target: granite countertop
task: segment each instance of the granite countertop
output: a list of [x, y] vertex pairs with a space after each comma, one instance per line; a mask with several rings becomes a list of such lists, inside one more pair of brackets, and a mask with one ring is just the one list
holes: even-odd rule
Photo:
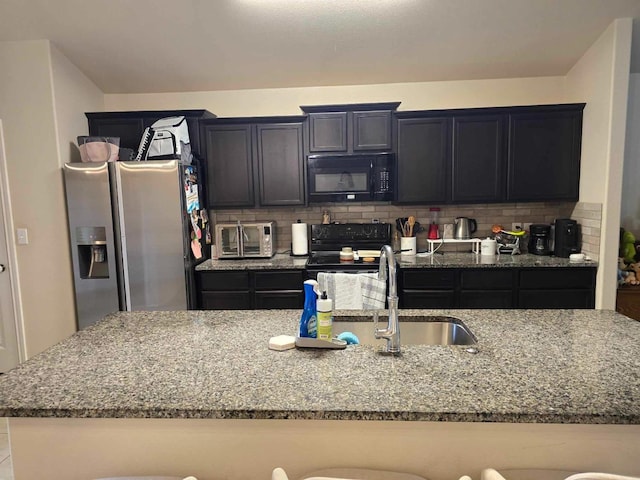
[[[640, 323], [611, 311], [583, 310], [402, 310], [402, 315], [449, 315], [461, 319], [477, 336], [479, 353], [473, 355], [461, 347], [405, 345], [401, 357], [379, 355], [374, 346], [349, 346], [344, 350], [268, 350], [270, 336], [296, 333], [300, 310], [239, 311], [118, 312], [67, 339], [0, 377], [0, 416], [47, 417], [79, 417], [382, 420], [616, 424], [640, 424]], [[356, 315], [363, 312], [351, 311], [334, 313]]]
[[578, 262], [573, 262], [566, 258], [528, 254], [487, 256], [471, 253], [447, 253], [436, 253], [431, 255], [419, 254], [415, 256], [396, 255], [401, 268], [508, 268], [543, 267], [597, 267], [599, 263], [589, 260]]
[[280, 269], [305, 269], [308, 256], [292, 256], [288, 254], [281, 254], [279, 253], [270, 258], [252, 259], [210, 259], [197, 265], [195, 271], [213, 271], [236, 270], [257, 270]]
[[[568, 258], [563, 258], [548, 256], [541, 256], [529, 254], [511, 255], [501, 255], [489, 257], [471, 253], [451, 253], [447, 252], [430, 255], [420, 254], [414, 256], [395, 254], [401, 268], [498, 268], [521, 267], [598, 267], [597, 262], [586, 260], [582, 262], [570, 262]], [[307, 257], [294, 257], [287, 254], [277, 254], [273, 257], [266, 259], [236, 259], [208, 260], [196, 266], [196, 271], [252, 270], [279, 269], [305, 269]]]

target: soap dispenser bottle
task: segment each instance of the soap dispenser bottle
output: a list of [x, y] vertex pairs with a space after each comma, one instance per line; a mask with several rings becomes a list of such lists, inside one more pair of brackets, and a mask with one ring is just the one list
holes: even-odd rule
[[332, 310], [333, 304], [332, 299], [329, 299], [326, 291], [323, 291], [321, 297], [317, 301], [317, 338], [322, 340], [331, 341], [333, 337], [332, 332], [332, 327], [333, 319]]
[[299, 337], [304, 337], [317, 338], [317, 302], [319, 287], [318, 282], [314, 280], [306, 280], [304, 283], [304, 292], [305, 298], [303, 310], [300, 321], [299, 332]]

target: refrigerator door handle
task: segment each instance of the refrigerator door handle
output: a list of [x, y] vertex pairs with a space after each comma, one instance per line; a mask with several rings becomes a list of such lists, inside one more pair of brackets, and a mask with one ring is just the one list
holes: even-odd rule
[[124, 218], [124, 205], [121, 174], [120, 165], [116, 164], [116, 180], [115, 184], [117, 201], [118, 219], [120, 235], [120, 241], [122, 269], [122, 275], [125, 311], [132, 311], [131, 298], [131, 291], [126, 237], [126, 232]]

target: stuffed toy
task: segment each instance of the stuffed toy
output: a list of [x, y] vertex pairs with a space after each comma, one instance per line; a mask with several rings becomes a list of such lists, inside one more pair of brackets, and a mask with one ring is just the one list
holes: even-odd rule
[[640, 262], [631, 264], [627, 267], [623, 258], [618, 258], [618, 285], [640, 285]]
[[631, 263], [627, 268], [635, 273], [636, 278], [639, 279], [640, 279], [640, 262], [635, 262], [637, 263]]
[[635, 244], [636, 240], [635, 236], [631, 232], [621, 229], [620, 242], [620, 255], [624, 260], [627, 264], [635, 262], [636, 251]]

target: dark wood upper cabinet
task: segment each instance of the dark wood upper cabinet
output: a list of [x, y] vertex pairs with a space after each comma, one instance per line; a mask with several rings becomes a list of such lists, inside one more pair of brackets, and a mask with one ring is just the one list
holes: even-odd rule
[[256, 203], [254, 196], [252, 130], [251, 125], [205, 125], [203, 129], [203, 137], [205, 144], [205, 155], [207, 174], [208, 208], [225, 207], [237, 207], [252, 206]]
[[397, 173], [396, 198], [398, 203], [447, 203], [449, 193], [447, 188], [450, 171], [451, 118], [443, 117], [433, 118], [401, 118], [396, 121], [396, 151]]
[[309, 114], [309, 150], [314, 153], [321, 152], [346, 152], [348, 147], [347, 142], [347, 112], [325, 112], [323, 113], [313, 113]]
[[301, 106], [301, 110], [309, 115], [308, 128], [309, 145], [306, 151], [311, 154], [324, 153], [339, 153], [343, 154], [365, 152], [381, 152], [390, 151], [392, 147], [392, 112], [396, 110], [400, 102], [391, 102], [387, 103], [333, 105]]
[[94, 136], [120, 137], [120, 147], [137, 151], [145, 128], [150, 126], [156, 121], [162, 118], [177, 116], [184, 116], [187, 122], [192, 152], [201, 155], [199, 124], [200, 120], [215, 118], [214, 114], [206, 110], [170, 110], [162, 111], [134, 111], [112, 112], [90, 112], [85, 114], [88, 120], [89, 135]]
[[582, 117], [584, 104], [551, 106], [530, 111], [509, 113], [508, 176], [507, 201], [578, 200], [579, 192]]
[[499, 202], [505, 198], [506, 180], [506, 156], [505, 131], [507, 115], [502, 114], [497, 115], [479, 115], [457, 116], [453, 118], [452, 184], [451, 201], [458, 203], [483, 202]]
[[397, 203], [428, 204], [555, 201], [560, 200], [574, 201], [578, 199], [583, 104], [564, 104], [558, 105], [505, 107], [404, 112], [395, 112], [395, 149], [397, 157]]
[[207, 185], [209, 208], [231, 208], [264, 206], [301, 205], [305, 204], [303, 141], [303, 121], [307, 118], [300, 116], [291, 117], [262, 117], [215, 119], [203, 123], [202, 136], [205, 140], [205, 155], [208, 172]]
[[305, 203], [303, 151], [303, 132], [302, 123], [294, 123], [290, 124], [260, 124], [256, 126], [257, 146], [257, 161], [259, 176], [260, 205], [265, 206], [294, 205], [301, 205]]
[[391, 149], [391, 111], [388, 110], [384, 111], [353, 111], [353, 151], [367, 151], [369, 150], [382, 151]]

